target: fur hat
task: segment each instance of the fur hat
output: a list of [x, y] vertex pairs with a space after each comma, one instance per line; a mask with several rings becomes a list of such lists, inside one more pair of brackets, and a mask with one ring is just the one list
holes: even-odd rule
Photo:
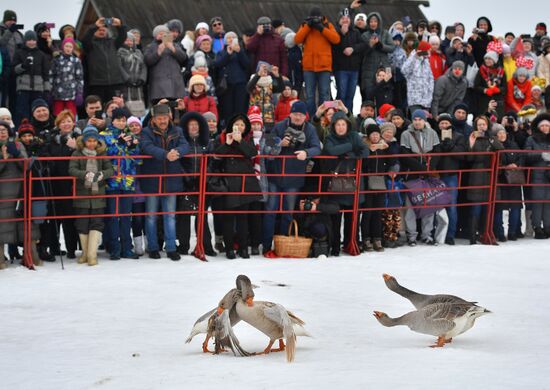
[[291, 31], [287, 33], [284, 38], [285, 46], [286, 48], [290, 49], [296, 46], [295, 39], [296, 33], [292, 31]]
[[232, 31], [228, 31], [224, 36], [224, 44], [228, 44], [227, 43], [228, 38], [233, 38], [233, 40], [238, 39], [238, 37], [236, 33]]
[[272, 22], [270, 18], [266, 16], [262, 16], [257, 19], [257, 25], [271, 24]]
[[372, 123], [368, 125], [367, 125], [365, 129], [367, 135], [369, 135], [376, 132], [381, 133], [381, 129], [376, 123]]
[[205, 30], [209, 31], [209, 25], [206, 23], [204, 22], [200, 22], [196, 25], [195, 30], [196, 31], [202, 28], [207, 29]]
[[379, 126], [381, 135], [382, 135], [386, 132], [391, 131], [393, 138], [395, 135], [397, 130], [396, 127], [393, 123], [389, 122], [384, 122], [386, 123], [383, 123]]
[[209, 90], [208, 89], [208, 86], [206, 80], [202, 75], [197, 74], [193, 76], [192, 76], [189, 81], [188, 88], [189, 93], [191, 94], [195, 85], [197, 85], [201, 84], [205, 86], [205, 91]]
[[195, 41], [195, 46], [198, 48], [203, 41], [208, 40], [209, 40], [211, 43], [212, 39], [209, 35], [205, 34], [198, 37], [197, 38]]
[[170, 115], [171, 113], [170, 107], [166, 104], [157, 104], [151, 108], [151, 115], [154, 117], [160, 115]]
[[12, 119], [12, 115], [8, 108], [2, 107], [0, 109], [0, 117], [4, 117], [5, 116], [10, 118], [7, 120], [6, 120], [9, 124], [10, 122], [10, 127], [14, 128], [14, 124]]
[[152, 34], [154, 39], [161, 33], [168, 33], [170, 32], [169, 28], [165, 25], [158, 25], [153, 29]]

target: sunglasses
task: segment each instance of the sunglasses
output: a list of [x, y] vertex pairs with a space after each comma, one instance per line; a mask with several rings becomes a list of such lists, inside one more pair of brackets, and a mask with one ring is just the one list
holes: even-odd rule
[[216, 22], [212, 24], [212, 28], [213, 27], [221, 26], [223, 24], [220, 22]]

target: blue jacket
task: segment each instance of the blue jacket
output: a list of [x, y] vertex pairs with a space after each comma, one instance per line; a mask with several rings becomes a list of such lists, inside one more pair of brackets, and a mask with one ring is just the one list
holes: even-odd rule
[[[137, 174], [137, 166], [142, 161], [138, 159], [120, 159], [120, 173], [119, 170], [119, 163], [117, 159], [113, 159], [112, 164], [114, 171], [114, 177], [107, 179], [107, 191], [121, 190], [128, 191], [135, 191], [135, 179], [133, 176]], [[106, 145], [107, 151], [107, 155], [112, 156], [135, 156], [140, 154], [139, 146], [135, 145], [127, 146], [127, 143], [121, 143], [119, 138], [121, 131], [111, 124], [108, 128], [100, 133], [100, 140]]]
[[[279, 174], [283, 172], [283, 162], [285, 165], [284, 173], [301, 174], [305, 175], [301, 177], [296, 176], [286, 177], [269, 177], [269, 181], [283, 188], [299, 188], [303, 187], [305, 180], [306, 168], [308, 161], [301, 161], [295, 158], [288, 158], [286, 159], [276, 158], [267, 162], [267, 173], [275, 174]], [[315, 128], [311, 123], [305, 122], [303, 126], [303, 131], [305, 134], [305, 142], [295, 147], [282, 147], [279, 155], [294, 155], [294, 152], [302, 150], [306, 151], [308, 158], [312, 158], [321, 154], [320, 142]], [[290, 122], [290, 117], [274, 125], [271, 132], [273, 137], [283, 140], [285, 132], [289, 126]]]
[[[181, 174], [185, 172], [179, 160], [171, 162], [165, 158], [171, 149], [177, 149], [181, 157], [190, 152], [190, 148], [184, 136], [181, 128], [171, 124], [164, 133], [158, 129], [149, 127], [144, 128], [141, 135], [141, 148], [143, 155], [149, 155], [154, 158], [148, 159], [144, 159], [141, 171], [143, 175], [151, 174], [155, 175], [164, 174]], [[162, 193], [180, 192], [184, 192], [183, 177], [168, 177], [162, 179]], [[140, 178], [140, 186], [143, 193], [155, 193], [159, 192], [158, 184], [159, 178]]]
[[228, 54], [227, 47], [217, 53], [214, 65], [218, 70], [218, 74], [226, 76], [227, 83], [232, 85], [239, 84], [246, 84], [249, 80], [250, 59], [246, 53], [242, 48], [239, 53], [235, 52]]

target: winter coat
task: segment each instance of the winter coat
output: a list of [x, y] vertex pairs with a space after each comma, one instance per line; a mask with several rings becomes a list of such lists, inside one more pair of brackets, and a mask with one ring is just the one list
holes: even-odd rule
[[388, 82], [384, 80], [375, 83], [373, 88], [371, 90], [371, 94], [368, 95], [368, 99], [374, 101], [378, 110], [384, 104], [392, 104], [394, 100], [394, 96], [395, 84], [391, 78]]
[[[112, 163], [114, 171], [114, 177], [107, 179], [107, 191], [124, 191], [135, 192], [135, 176], [137, 173], [137, 167], [142, 161], [128, 158], [127, 158], [125, 159], [113, 159]], [[129, 146], [119, 138], [122, 131], [112, 125], [100, 133], [100, 139], [106, 146], [106, 154], [110, 156], [135, 156], [140, 155], [140, 149], [138, 145], [133, 144]], [[128, 128], [123, 131], [129, 133]]]
[[537, 77], [546, 79], [545, 80], [545, 88], [549, 86], [550, 84], [550, 54], [541, 54], [539, 57], [538, 65], [536, 71], [536, 73]]
[[[306, 139], [303, 144], [296, 144], [294, 148], [290, 146], [281, 148], [280, 155], [293, 156], [295, 151], [305, 150], [307, 154], [307, 158], [311, 158], [317, 156], [321, 153], [321, 148], [319, 139], [314, 126], [310, 122], [305, 122], [301, 127]], [[283, 165], [285, 173], [303, 174], [305, 177], [308, 160], [302, 161], [295, 158], [276, 158], [266, 163], [267, 173], [274, 174], [279, 174], [283, 173]], [[268, 180], [283, 188], [301, 188], [304, 184], [305, 179], [303, 176], [287, 177], [277, 176], [279, 177], [269, 177]], [[276, 124], [272, 129], [271, 134], [281, 140], [284, 138], [285, 131], [291, 124], [290, 117]]]
[[275, 109], [274, 118], [275, 123], [279, 122], [289, 117], [291, 108], [291, 102], [298, 100], [295, 96], [291, 96], [287, 98], [281, 95], [280, 96]]
[[475, 63], [475, 58], [471, 54], [469, 55], [465, 50], [461, 51], [456, 50], [452, 47], [448, 47], [445, 53], [446, 55], [446, 65], [450, 68], [454, 62], [458, 61], [462, 61], [466, 66], [471, 66]]
[[[0, 218], [0, 245], [3, 251], [3, 245], [7, 243], [17, 243], [17, 231], [15, 222], [6, 220], [18, 218], [16, 211], [17, 201], [5, 201], [9, 199], [16, 199], [22, 196], [23, 183], [17, 180], [23, 178], [23, 162], [3, 162], [3, 155], [0, 153], [0, 180], [2, 180], [0, 187]], [[16, 146], [20, 153], [17, 158], [27, 157], [23, 145], [17, 141]], [[15, 181], [3, 181], [12, 179]], [[14, 158], [14, 156], [9, 156], [9, 158]]]
[[[487, 155], [475, 155], [467, 154], [466, 159], [470, 164], [469, 169], [484, 169], [489, 171], [475, 172], [470, 172], [468, 176], [468, 186], [472, 187], [477, 186], [489, 186], [491, 183], [491, 172], [490, 172], [492, 161], [491, 156]], [[476, 139], [472, 148], [467, 139], [467, 152], [491, 152], [503, 149], [502, 145], [499, 141], [492, 137], [487, 137], [485, 134]], [[475, 188], [467, 190], [467, 199], [472, 202], [488, 202], [489, 188]]]
[[[364, 53], [367, 49], [368, 43], [362, 40], [361, 33], [356, 29], [351, 26], [345, 35], [338, 27], [338, 33], [340, 37], [340, 42], [332, 47], [333, 69], [334, 72], [341, 71], [359, 71], [361, 66], [361, 61], [363, 57]], [[353, 48], [353, 53], [349, 56], [343, 54], [344, 50], [349, 47]]]
[[144, 56], [140, 49], [123, 46], [119, 48], [117, 54], [119, 59], [124, 82], [127, 86], [134, 87], [139, 87], [144, 85], [147, 80], [147, 67], [145, 64]]
[[[534, 134], [528, 138], [525, 146], [525, 150], [541, 151], [541, 153], [526, 153], [525, 158], [528, 166], [541, 168], [546, 166], [546, 170], [539, 169], [531, 171], [530, 182], [532, 184], [550, 184], [550, 161], [545, 161], [542, 157], [542, 153], [550, 153], [550, 135], [543, 134], [537, 127], [538, 122], [543, 119], [550, 120], [550, 115], [546, 114], [542, 114], [533, 121]], [[531, 188], [531, 196], [533, 200], [548, 200], [547, 196], [549, 187], [537, 186]]]
[[507, 85], [505, 79], [503, 78], [498, 86], [500, 90], [499, 94], [494, 94], [490, 96], [485, 93], [485, 91], [488, 87], [487, 81], [483, 78], [480, 70], [477, 74], [474, 83], [473, 89], [479, 96], [478, 100], [477, 113], [486, 113], [488, 105], [491, 100], [495, 100], [497, 103], [497, 109], [496, 109], [499, 119], [503, 117], [505, 111], [504, 102], [507, 91]]
[[[72, 159], [69, 165], [69, 175], [76, 177], [76, 196], [95, 196], [93, 198], [74, 199], [73, 204], [74, 208], [93, 209], [104, 209], [106, 206], [106, 198], [100, 195], [105, 195], [106, 183], [107, 179], [113, 176], [114, 172], [111, 161], [107, 159], [97, 159], [98, 172], [103, 174], [104, 180], [98, 182], [98, 193], [92, 193], [92, 188], [85, 188], [85, 180], [87, 159]], [[74, 152], [72, 157], [80, 157], [84, 156], [83, 152], [84, 146], [81, 136], [77, 141], [78, 148]], [[97, 156], [106, 156], [106, 147], [100, 140], [96, 148]]]
[[211, 96], [209, 96], [205, 93], [198, 96], [193, 94], [184, 97], [184, 101], [187, 112], [195, 111], [201, 114], [208, 112], [213, 112], [218, 118], [218, 112], [216, 103], [215, 99]]
[[288, 77], [292, 85], [294, 90], [299, 91], [301, 90], [304, 79], [303, 79], [302, 56], [302, 51], [299, 46], [295, 46], [288, 49]]
[[443, 54], [439, 52], [435, 52], [431, 51], [429, 58], [430, 64], [435, 81], [444, 74], [447, 68], [446, 59]]
[[144, 52], [144, 59], [148, 69], [149, 87], [149, 99], [152, 100], [164, 98], [169, 98], [173, 99], [185, 96], [185, 88], [183, 78], [181, 72], [181, 68], [186, 65], [187, 60], [187, 56], [183, 48], [180, 43], [174, 43], [175, 48], [175, 52], [171, 52], [167, 47], [159, 57], [158, 52], [158, 47], [161, 42], [155, 41], [147, 46]]
[[259, 77], [259, 74], [254, 74], [247, 84], [247, 90], [249, 93], [249, 106], [256, 106], [260, 108], [264, 124], [268, 124], [270, 125], [275, 123], [274, 116], [274, 112], [275, 108], [273, 100], [273, 94], [281, 92], [284, 89], [284, 85], [282, 77], [277, 78], [273, 76]]
[[472, 53], [479, 68], [483, 63], [483, 58], [486, 53], [488, 44], [496, 39], [493, 36], [489, 34], [492, 30], [492, 25], [487, 17], [481, 16], [476, 23], [478, 27], [480, 19], [486, 19], [489, 23], [488, 31], [484, 33], [478, 35], [477, 39], [474, 39], [473, 36], [468, 39], [468, 43], [472, 46]]
[[453, 117], [452, 123], [454, 131], [459, 133], [463, 135], [466, 141], [468, 139], [470, 135], [473, 130], [472, 126], [468, 124], [466, 120], [459, 121]]
[[0, 23], [0, 47], [4, 47], [7, 48], [10, 60], [13, 60], [15, 53], [17, 49], [23, 46], [23, 36], [20, 31], [11, 32], [8, 27], [4, 23]]
[[[76, 150], [67, 146], [65, 137], [61, 138], [57, 129], [53, 131], [55, 135], [52, 141], [47, 146], [47, 152], [49, 157], [71, 157]], [[70, 160], [55, 160], [50, 163], [50, 172], [52, 177], [62, 177], [71, 176], [69, 173], [69, 168]], [[73, 193], [73, 180], [56, 180], [52, 186], [53, 194], [57, 196], [71, 196]], [[76, 138], [76, 134], [72, 136]]]
[[[378, 29], [375, 31], [368, 29], [360, 36], [367, 45], [364, 54], [361, 69], [361, 88], [365, 90], [372, 88], [375, 78], [376, 70], [382, 67], [389, 67], [390, 63], [389, 54], [393, 52], [395, 48], [394, 43], [388, 31], [383, 28], [383, 23], [380, 14], [376, 12], [373, 12], [367, 15], [367, 25], [368, 27], [368, 22], [372, 17], [376, 17], [379, 22]], [[372, 48], [369, 43], [371, 36], [375, 33], [379, 36], [379, 43]]]
[[435, 83], [432, 103], [431, 106], [431, 114], [435, 117], [442, 113], [454, 113], [454, 107], [459, 103], [463, 101], [467, 91], [468, 83], [463, 74], [458, 79], [449, 68], [446, 74], [435, 81]]
[[507, 82], [506, 101], [506, 112], [512, 111], [517, 112], [521, 111], [522, 107], [526, 105], [531, 104], [531, 91], [532, 85], [530, 81], [528, 80], [520, 84], [514, 76], [512, 79]]
[[[233, 125], [237, 119], [241, 119], [246, 123], [246, 128], [243, 134], [240, 142], [233, 141], [230, 145], [226, 144], [226, 132], [220, 133], [219, 144], [215, 150], [215, 154], [228, 155], [236, 155], [240, 157], [222, 157], [218, 165], [220, 172], [230, 174], [254, 174], [253, 158], [258, 154], [253, 142], [249, 137], [250, 129], [250, 123], [247, 117], [242, 114], [241, 113], [229, 120], [227, 128], [232, 129]], [[261, 194], [253, 195], [228, 194], [223, 197], [225, 209], [234, 209], [263, 199]], [[226, 176], [225, 179], [227, 183], [229, 193], [241, 193], [243, 190], [243, 176]], [[251, 192], [260, 193], [261, 189], [258, 179], [254, 176], [245, 176], [244, 192]]]
[[332, 23], [331, 24], [326, 17], [322, 19], [324, 27], [322, 31], [312, 28], [304, 22], [297, 32], [294, 40], [296, 44], [303, 44], [303, 52], [302, 65], [304, 71], [319, 72], [327, 71], [331, 72], [333, 68], [332, 65], [332, 45], [337, 45], [340, 41], [340, 37]]
[[407, 81], [407, 97], [409, 106], [418, 105], [425, 107], [431, 107], [432, 99], [434, 91], [434, 79], [428, 58], [419, 58], [414, 50], [402, 66], [401, 71], [406, 79]]
[[[16, 75], [16, 91], [24, 91], [45, 92], [50, 90], [51, 86], [49, 82], [49, 63], [44, 53], [43, 53], [36, 47], [32, 49], [25, 46], [16, 51], [13, 59], [12, 66]], [[27, 57], [33, 57], [33, 65], [28, 65]]]
[[271, 30], [260, 35], [256, 32], [250, 39], [247, 45], [246, 49], [254, 55], [254, 68], [255, 70], [259, 61], [263, 61], [278, 67], [281, 74], [286, 76], [288, 73], [288, 57], [284, 42], [280, 35]]
[[[210, 142], [208, 124], [202, 115], [197, 112], [192, 111], [187, 113], [182, 117], [180, 119], [180, 127], [182, 128], [183, 134], [189, 146], [189, 155], [196, 155], [198, 156], [184, 156], [180, 161], [185, 173], [200, 173], [201, 162], [201, 158], [199, 155], [209, 153], [211, 141]], [[191, 191], [198, 191], [199, 187], [199, 176], [185, 176], [184, 181], [186, 190]], [[188, 131], [188, 122], [195, 119], [199, 124], [199, 134], [197, 138], [191, 138]]]
[[76, 56], [61, 54], [54, 58], [49, 74], [49, 81], [51, 88], [52, 96], [54, 100], [70, 101], [75, 100], [76, 96], [83, 96], [84, 80], [83, 69], [81, 61]]
[[440, 156], [439, 161], [436, 170], [443, 171], [447, 170], [456, 172], [440, 173], [440, 176], [448, 176], [457, 175], [460, 168], [461, 170], [462, 161], [464, 161], [464, 154], [466, 151], [466, 138], [454, 129], [452, 131], [452, 138], [441, 140], [439, 149], [441, 153], [460, 153], [463, 155]]
[[[400, 140], [400, 153], [404, 155], [400, 159], [401, 171], [413, 171], [415, 172], [428, 170], [428, 158], [425, 156], [409, 156], [412, 154], [417, 154], [438, 153], [440, 150], [440, 142], [438, 134], [431, 128], [426, 125], [422, 130], [416, 130], [412, 123], [406, 131], [402, 133]], [[435, 170], [438, 165], [439, 156], [433, 156], [429, 161], [430, 170]], [[420, 174], [409, 175], [409, 179], [417, 177]], [[419, 143], [422, 148], [418, 147]]]
[[227, 51], [227, 48], [225, 48], [217, 53], [214, 63], [214, 66], [217, 70], [218, 75], [224, 75], [228, 85], [244, 84], [247, 83], [249, 79], [250, 59], [243, 48], [238, 52], [234, 52], [230, 55]]
[[[516, 186], [497, 186], [497, 200], [503, 200], [518, 201], [520, 202], [508, 203], [497, 203], [497, 207], [506, 209], [515, 208], [522, 208], [522, 190], [520, 185]], [[510, 152], [500, 153], [500, 157], [499, 161], [501, 169], [498, 176], [498, 182], [502, 184], [506, 184], [505, 172], [502, 168], [510, 164], [515, 164], [519, 167], [523, 166], [525, 157], [522, 153]], [[512, 140], [508, 139], [503, 144], [504, 151], [507, 149], [512, 150], [518, 150], [519, 146]]]
[[98, 26], [93, 25], [87, 31], [82, 39], [83, 48], [85, 53], [87, 76], [87, 85], [92, 86], [101, 86], [123, 84], [124, 80], [118, 56], [117, 51], [123, 44], [127, 37], [127, 31], [126, 26], [117, 27], [116, 38], [109, 37], [105, 38], [98, 38], [94, 36]]
[[[175, 149], [179, 152], [181, 158], [190, 152], [189, 145], [184, 136], [181, 128], [171, 124], [164, 132], [151, 125], [143, 129], [141, 135], [141, 149], [142, 155], [149, 155], [153, 158], [144, 159], [141, 171], [142, 175], [176, 174], [180, 174], [184, 173], [181, 161], [169, 161], [166, 157], [170, 150]], [[143, 193], [163, 193], [184, 192], [183, 177], [179, 176], [163, 177], [161, 180], [161, 187], [159, 190], [159, 181], [158, 177], [148, 178], [140, 178], [140, 187]]]

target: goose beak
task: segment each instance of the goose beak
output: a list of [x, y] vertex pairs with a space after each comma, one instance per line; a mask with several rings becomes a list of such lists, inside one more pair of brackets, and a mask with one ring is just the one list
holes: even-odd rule
[[246, 304], [250, 307], [254, 306], [253, 305], [253, 297], [248, 297], [246, 300]]
[[384, 313], [383, 312], [375, 311], [374, 312], [374, 316], [378, 319], [382, 317]]
[[384, 280], [387, 281], [394, 278], [392, 277], [394, 276], [392, 276], [388, 274], [384, 273], [383, 276]]
[[219, 306], [217, 309], [217, 314], [220, 315], [223, 313], [224, 309], [223, 307]]

